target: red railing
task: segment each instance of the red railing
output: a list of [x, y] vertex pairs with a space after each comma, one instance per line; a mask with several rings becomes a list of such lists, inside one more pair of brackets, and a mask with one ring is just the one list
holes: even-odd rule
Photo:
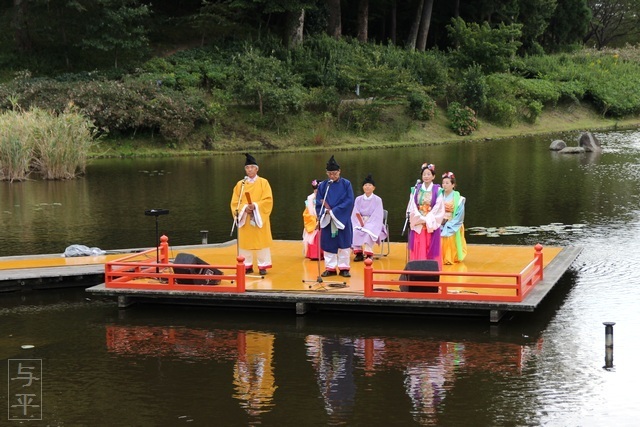
[[[236, 258], [236, 265], [175, 264], [170, 262], [169, 253], [168, 237], [163, 235], [159, 247], [133, 254], [105, 264], [105, 287], [147, 290], [214, 292], [228, 292], [241, 293], [245, 292], [245, 276], [244, 257], [240, 256]], [[235, 270], [233, 274], [213, 275], [175, 273], [174, 268], [205, 270]], [[193, 284], [179, 283], [186, 280], [203, 282], [220, 281], [218, 285], [210, 284]], [[230, 281], [228, 286], [224, 281]]]
[[[458, 300], [488, 301], [511, 302], [521, 302], [525, 297], [543, 277], [543, 264], [542, 245], [538, 244], [534, 248], [535, 252], [533, 260], [518, 273], [507, 273], [424, 271], [387, 270], [374, 270], [372, 260], [365, 260], [364, 277], [364, 297], [371, 297]], [[440, 281], [374, 280], [374, 275], [440, 276]], [[378, 285], [409, 286], [423, 286], [437, 288], [437, 292], [432, 293], [420, 292], [408, 292], [392, 289], [377, 290], [373, 288]], [[442, 277], [457, 277], [459, 281], [446, 281]], [[498, 280], [483, 281], [483, 278]]]

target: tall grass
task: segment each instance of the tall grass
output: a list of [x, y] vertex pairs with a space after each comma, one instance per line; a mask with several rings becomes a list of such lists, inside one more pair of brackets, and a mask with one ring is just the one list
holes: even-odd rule
[[63, 113], [57, 116], [41, 110], [31, 110], [40, 125], [34, 128], [34, 158], [33, 162], [35, 167], [44, 179], [72, 179], [79, 173], [85, 173], [87, 155], [94, 142], [94, 125], [80, 114], [72, 111]]
[[22, 181], [28, 178], [30, 170], [30, 165], [33, 155], [33, 140], [31, 132], [29, 130], [29, 124], [24, 120], [21, 113], [14, 111], [10, 111], [0, 114], [0, 179], [6, 181]]
[[0, 167], [2, 179], [13, 181], [26, 179], [30, 172], [36, 171], [45, 179], [51, 180], [58, 179], [70, 179], [85, 171], [88, 153], [95, 141], [95, 129], [92, 123], [83, 116], [74, 111], [67, 111], [59, 115], [38, 109], [34, 109], [25, 112], [19, 111], [11, 111], [0, 115], [0, 129], [7, 127], [7, 136], [0, 130]]

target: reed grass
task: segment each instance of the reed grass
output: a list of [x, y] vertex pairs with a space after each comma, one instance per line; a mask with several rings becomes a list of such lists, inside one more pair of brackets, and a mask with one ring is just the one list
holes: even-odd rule
[[[26, 179], [31, 172], [36, 172], [46, 180], [71, 179], [85, 172], [87, 157], [95, 141], [95, 129], [92, 123], [82, 115], [72, 109], [60, 114], [56, 114], [35, 108], [29, 111], [11, 111], [0, 115], [0, 128], [7, 132], [0, 131], [0, 156], [1, 179], [13, 181]], [[7, 129], [3, 129], [7, 123]]]
[[31, 132], [28, 131], [29, 125], [23, 118], [22, 114], [16, 111], [8, 111], [0, 115], [0, 179], [6, 181], [21, 181], [26, 180], [30, 172], [30, 166], [33, 155], [33, 140]]

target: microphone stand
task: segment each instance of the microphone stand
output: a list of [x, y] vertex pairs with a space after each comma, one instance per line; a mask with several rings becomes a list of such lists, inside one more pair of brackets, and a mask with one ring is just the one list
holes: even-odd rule
[[[244, 177], [242, 181], [241, 187], [235, 212], [235, 215], [231, 230], [230, 236], [233, 236], [233, 233], [239, 223], [239, 209], [241, 204], [242, 196], [244, 193], [244, 188], [247, 181], [248, 177]], [[239, 226], [236, 232], [236, 253], [238, 257], [240, 254], [239, 237]], [[249, 277], [258, 278], [262, 279], [265, 276], [257, 275], [253, 275], [245, 274], [245, 277]]]
[[409, 213], [407, 211], [405, 218], [405, 220], [403, 228], [401, 235], [402, 236], [404, 236], [406, 229], [406, 228], [408, 224], [409, 217]]
[[[232, 226], [230, 234], [230, 237], [233, 236], [233, 233], [236, 227], [239, 222], [239, 209], [244, 191], [244, 187], [246, 182], [246, 176], [242, 181], [240, 192], [238, 196], [238, 202], [236, 207], [234, 220]], [[236, 238], [237, 242], [236, 244], [237, 248], [237, 257], [239, 254], [239, 231]]]
[[308, 285], [309, 289], [313, 288], [313, 283], [319, 287], [313, 290], [321, 290], [325, 291], [329, 290], [325, 288], [324, 283], [325, 283], [329, 286], [335, 285], [340, 286], [346, 285], [346, 282], [324, 282], [321, 275], [320, 256], [320, 251], [322, 251], [321, 240], [322, 242], [322, 232], [320, 224], [320, 220], [325, 212], [326, 214], [326, 207], [325, 202], [330, 186], [333, 181], [329, 180], [326, 188], [320, 212], [318, 216], [316, 228], [318, 235], [318, 246], [317, 269], [318, 273], [316, 281], [310, 280], [302, 280], [303, 283], [307, 283], [311, 282], [312, 284]]
[[[410, 236], [409, 234], [407, 241], [406, 248], [405, 261], [405, 265], [408, 263], [409, 259], [409, 254], [410, 250], [409, 245], [409, 240]], [[405, 221], [403, 228], [402, 234], [400, 235], [404, 236], [405, 231], [408, 224], [410, 212], [406, 212], [406, 216]], [[414, 193], [411, 195], [410, 199], [410, 203], [413, 203], [413, 194], [415, 194], [415, 191], [419, 191], [419, 184], [420, 186], [422, 180], [418, 179], [415, 185], [415, 189]], [[410, 230], [409, 233], [410, 235]]]
[[155, 216], [156, 246], [156, 273], [159, 273], [159, 266], [160, 260], [159, 249], [160, 241], [158, 221], [158, 217], [161, 215], [165, 215], [169, 214], [169, 210], [165, 209], [150, 209], [145, 211], [145, 216]]

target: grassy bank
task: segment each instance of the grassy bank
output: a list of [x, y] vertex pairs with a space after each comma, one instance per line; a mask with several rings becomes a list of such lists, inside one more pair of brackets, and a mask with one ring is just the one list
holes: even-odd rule
[[520, 122], [510, 127], [502, 127], [480, 120], [480, 128], [470, 136], [460, 136], [451, 131], [444, 109], [439, 109], [433, 120], [423, 122], [402, 120], [403, 115], [400, 109], [392, 107], [386, 110], [382, 120], [389, 124], [378, 131], [359, 135], [339, 131], [322, 117], [304, 116], [292, 121], [289, 127], [278, 132], [254, 128], [243, 123], [241, 115], [235, 121], [218, 128], [201, 128], [193, 137], [177, 146], [173, 146], [158, 138], [142, 137], [104, 140], [93, 148], [90, 157], [151, 157], [197, 155], [217, 155], [249, 151], [253, 152], [276, 151], [282, 152], [342, 150], [360, 150], [384, 147], [396, 147], [437, 144], [464, 141], [480, 141], [488, 139], [502, 139], [530, 135], [549, 135], [550, 141], [561, 135], [569, 145], [575, 145], [580, 132], [640, 128], [640, 116], [615, 119], [602, 117], [592, 107], [572, 104], [545, 110], [534, 124]]

